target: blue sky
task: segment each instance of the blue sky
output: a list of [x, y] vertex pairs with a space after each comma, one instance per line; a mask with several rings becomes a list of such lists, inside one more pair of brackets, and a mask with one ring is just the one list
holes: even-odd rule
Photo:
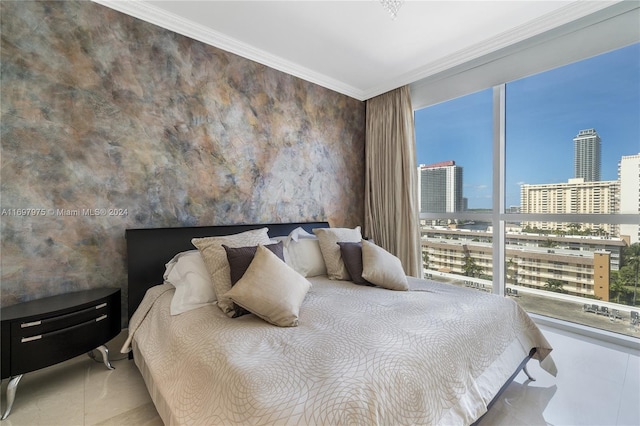
[[[520, 184], [562, 183], [573, 177], [573, 138], [583, 129], [595, 128], [602, 140], [601, 180], [617, 180], [617, 166], [622, 155], [640, 154], [640, 43], [624, 48], [506, 84], [506, 98], [507, 206], [520, 204]], [[451, 159], [464, 168], [464, 196], [468, 198], [469, 208], [491, 208], [492, 170], [492, 88], [417, 111], [415, 117], [418, 164], [428, 164]]]

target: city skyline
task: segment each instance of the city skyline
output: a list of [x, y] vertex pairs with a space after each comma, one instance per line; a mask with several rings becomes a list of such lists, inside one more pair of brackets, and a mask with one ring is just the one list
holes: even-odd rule
[[[574, 139], [582, 129], [595, 129], [602, 139], [601, 180], [617, 180], [618, 163], [623, 156], [640, 153], [640, 44], [635, 44], [624, 48], [506, 84], [506, 195], [507, 207], [520, 204], [520, 184], [565, 183], [574, 176]], [[415, 111], [417, 161], [418, 165], [450, 160], [463, 167], [464, 194], [470, 209], [491, 209], [492, 169], [492, 88], [427, 108]]]

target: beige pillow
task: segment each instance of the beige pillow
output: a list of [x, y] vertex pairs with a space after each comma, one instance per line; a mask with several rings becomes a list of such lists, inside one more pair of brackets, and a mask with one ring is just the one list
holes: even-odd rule
[[362, 256], [363, 268], [362, 277], [366, 280], [372, 283], [385, 288], [395, 290], [408, 290], [408, 281], [400, 260], [395, 256], [378, 246], [366, 240], [362, 240]]
[[222, 246], [223, 244], [233, 248], [249, 246], [256, 246], [260, 244], [269, 244], [268, 229], [267, 227], [232, 235], [200, 238], [195, 238], [191, 240], [192, 244], [197, 247], [201, 254], [207, 269], [210, 274], [218, 305], [223, 312], [232, 318], [236, 313], [234, 309], [233, 302], [230, 298], [224, 297], [225, 293], [231, 289], [230, 269], [227, 257], [226, 252]]
[[258, 246], [253, 260], [242, 277], [224, 296], [230, 298], [237, 304], [268, 322], [280, 326], [297, 326], [300, 307], [308, 291], [311, 287], [311, 283], [285, 263], [269, 250], [263, 246]]
[[337, 242], [360, 242], [362, 238], [359, 226], [353, 229], [345, 228], [317, 228], [312, 230], [318, 238], [320, 247], [325, 262], [328, 278], [335, 280], [352, 280], [342, 259], [340, 248]]

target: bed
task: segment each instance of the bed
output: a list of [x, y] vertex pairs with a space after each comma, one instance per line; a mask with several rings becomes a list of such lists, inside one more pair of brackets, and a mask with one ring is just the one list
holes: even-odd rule
[[149, 229], [130, 229], [126, 231], [129, 275], [129, 337], [122, 351], [130, 350], [164, 424], [223, 425], [330, 425], [473, 424], [487, 411], [492, 402], [531, 358], [537, 359], [544, 370], [555, 376], [556, 370], [550, 355], [552, 348], [525, 312], [512, 299], [441, 283], [407, 277], [409, 291], [394, 291], [374, 286], [357, 285], [350, 281], [330, 279], [323, 275], [307, 278], [311, 286], [300, 309], [297, 327], [277, 327], [254, 315], [230, 318], [213, 304], [176, 315], [169, 314], [175, 287], [163, 282], [164, 266], [176, 253], [194, 249], [191, 238], [226, 235], [268, 227], [269, 237], [286, 236], [299, 227], [308, 231], [329, 226], [324, 222], [279, 224]]

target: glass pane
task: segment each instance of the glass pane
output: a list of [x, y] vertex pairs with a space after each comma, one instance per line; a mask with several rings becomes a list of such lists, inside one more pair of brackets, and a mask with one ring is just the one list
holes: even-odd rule
[[[635, 181], [625, 185], [619, 179], [619, 168], [624, 157], [639, 155], [640, 148], [640, 43], [507, 84], [506, 89], [506, 207], [508, 212], [537, 213], [609, 214], [616, 213], [638, 213], [638, 176], [636, 167]], [[581, 229], [592, 228], [598, 224], [585, 224]], [[602, 228], [608, 235], [611, 230]], [[545, 230], [551, 225], [542, 225]]]
[[417, 151], [420, 207], [420, 213], [430, 213], [490, 211], [492, 206], [492, 88], [480, 92], [415, 111], [416, 147]]
[[[624, 239], [618, 238], [593, 236], [527, 232], [511, 227], [506, 233], [506, 294], [530, 312], [637, 337], [640, 335], [640, 322], [633, 322], [633, 312], [639, 312], [640, 292], [638, 285], [638, 265], [640, 257], [640, 243], [629, 246]], [[492, 291], [492, 258], [491, 229], [483, 230], [450, 229], [442, 227], [423, 228], [422, 247], [426, 278], [483, 291]], [[612, 229], [616, 225], [606, 225]], [[560, 224], [567, 227], [571, 224]]]
[[[458, 215], [447, 218], [447, 213], [461, 211], [445, 207], [430, 193], [420, 212], [442, 213], [443, 221], [422, 220], [421, 239], [425, 277], [480, 291], [491, 291], [493, 277], [506, 277], [503, 291], [530, 312], [636, 337], [640, 337], [640, 267], [640, 225], [635, 218], [640, 211], [640, 43], [628, 47], [511, 83], [506, 86], [506, 153], [505, 210], [509, 213], [528, 213], [527, 220], [518, 220], [506, 224], [506, 259], [499, 271], [493, 271], [492, 224], [477, 220], [488, 216]], [[420, 190], [434, 191], [443, 176], [432, 169], [456, 165], [462, 166], [463, 190], [468, 209], [491, 209], [492, 163], [499, 163], [499, 158], [492, 159], [492, 92], [488, 90], [415, 112], [418, 162], [427, 166], [418, 168], [420, 177], [434, 184]], [[616, 213], [630, 214], [632, 223], [609, 223]], [[583, 214], [602, 214], [602, 220], [585, 221]], [[566, 213], [570, 219], [559, 222], [551, 214]], [[460, 224], [460, 217], [473, 221]]]
[[[639, 310], [633, 305], [639, 301], [636, 266], [640, 252], [640, 242], [630, 246], [623, 238], [544, 232], [507, 233], [507, 293], [517, 291], [519, 296], [517, 300], [527, 311], [637, 337], [640, 331], [640, 323], [634, 325], [631, 313]], [[562, 223], [558, 227], [569, 228], [576, 224]], [[605, 224], [604, 228], [615, 229], [620, 225]]]
[[423, 226], [421, 243], [422, 247], [424, 272], [426, 278], [491, 291], [492, 285], [492, 230], [490, 225], [477, 224], [472, 229], [461, 227]]
[[[639, 310], [640, 302], [637, 292], [640, 224], [636, 221], [625, 224], [606, 223], [606, 219], [587, 222], [581, 219], [581, 214], [639, 214], [640, 208], [640, 43], [618, 50], [506, 84], [506, 200], [508, 211], [535, 214], [534, 218], [508, 225], [506, 257], [507, 294], [518, 292], [516, 299], [527, 311], [633, 336], [640, 336], [640, 324], [633, 318]], [[545, 214], [574, 214], [575, 221], [558, 222]]]

